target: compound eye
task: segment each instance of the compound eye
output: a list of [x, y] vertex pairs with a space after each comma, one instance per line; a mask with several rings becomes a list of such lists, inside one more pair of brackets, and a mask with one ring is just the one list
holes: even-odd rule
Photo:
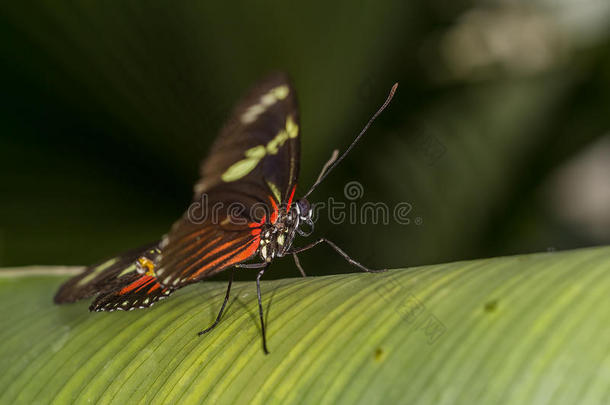
[[299, 209], [300, 217], [302, 218], [306, 218], [311, 216], [311, 206], [309, 202], [305, 199], [301, 199], [297, 201], [297, 204]]

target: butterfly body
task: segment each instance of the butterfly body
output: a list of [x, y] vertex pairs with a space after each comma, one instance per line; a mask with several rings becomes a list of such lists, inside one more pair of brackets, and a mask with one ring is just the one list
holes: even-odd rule
[[[284, 257], [289, 253], [297, 233], [304, 236], [309, 234], [313, 227], [312, 210], [303, 210], [303, 201], [299, 200], [288, 207], [279, 209], [279, 213], [276, 222], [267, 224], [261, 232], [262, 236], [258, 253], [262, 261], [266, 262], [270, 262], [276, 257]], [[303, 229], [303, 225], [309, 226], [309, 230]], [[307, 208], [310, 203], [306, 203]]]

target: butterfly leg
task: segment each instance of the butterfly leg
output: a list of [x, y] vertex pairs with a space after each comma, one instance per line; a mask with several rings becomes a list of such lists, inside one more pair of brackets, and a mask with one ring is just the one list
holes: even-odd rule
[[265, 326], [263, 314], [263, 309], [261, 297], [260, 280], [268, 266], [268, 262], [259, 272], [256, 279], [257, 289], [257, 294], [259, 310], [259, 315], [261, 323], [261, 328], [263, 340], [263, 347], [265, 354], [270, 354], [267, 348]]
[[219, 312], [216, 319], [212, 325], [206, 329], [197, 333], [200, 336], [210, 331], [216, 327], [220, 321], [221, 317], [223, 313], [230, 296], [231, 285], [232, 285], [233, 280], [234, 270], [232, 269], [227, 289], [223, 303]]
[[241, 268], [262, 268], [258, 273], [256, 280], [257, 288], [257, 294], [259, 310], [259, 314], [261, 323], [261, 328], [263, 340], [263, 347], [265, 354], [269, 354], [266, 343], [266, 336], [261, 296], [260, 285], [260, 280], [263, 275], [269, 264], [268, 262], [264, 262], [260, 263], [253, 263], [239, 264], [234, 267]]
[[235, 267], [236, 268], [253, 269], [265, 267], [269, 264], [267, 262], [263, 262], [261, 263], [246, 263], [236, 264]]
[[331, 241], [325, 238], [321, 238], [303, 247], [294, 249], [290, 252], [294, 255], [301, 252], [308, 250], [316, 246], [321, 243], [325, 242], [330, 246], [338, 253], [347, 261], [352, 265], [356, 267], [365, 272], [374, 273], [378, 273], [387, 271], [387, 269], [379, 269], [381, 270], [370, 269], [364, 266], [352, 258], [335, 244]]
[[295, 264], [303, 277], [306, 277], [306, 274], [300, 262], [296, 253], [292, 253], [292, 254]]

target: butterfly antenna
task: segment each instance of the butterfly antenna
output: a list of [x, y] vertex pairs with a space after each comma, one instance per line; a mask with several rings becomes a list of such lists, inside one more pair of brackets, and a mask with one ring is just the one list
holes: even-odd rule
[[388, 96], [383, 104], [369, 120], [365, 126], [354, 140], [341, 156], [337, 158], [338, 151], [335, 150], [329, 161], [324, 166], [318, 178], [303, 198], [307, 198], [313, 191], [327, 176], [348, 154], [360, 139], [363, 136], [374, 121], [388, 105], [392, 99], [399, 83], [395, 83], [391, 89]]
[[315, 184], [319, 183], [324, 175], [328, 169], [337, 159], [339, 155], [339, 151], [338, 149], [334, 149], [329, 159], [324, 165], [319, 174], [317, 179], [316, 180]]

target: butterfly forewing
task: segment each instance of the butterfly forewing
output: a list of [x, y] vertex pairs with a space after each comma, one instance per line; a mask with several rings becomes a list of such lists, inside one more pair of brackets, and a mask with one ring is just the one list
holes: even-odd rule
[[196, 221], [187, 214], [177, 222], [163, 240], [161, 262], [156, 274], [162, 285], [175, 288], [204, 278], [249, 259], [255, 255], [260, 241], [261, 226], [267, 221], [274, 221], [278, 214], [278, 207], [282, 204], [290, 204], [296, 186], [300, 156], [299, 121], [295, 90], [284, 74], [274, 74], [262, 81], [248, 93], [237, 106], [213, 146], [210, 155], [201, 165], [201, 178], [195, 186], [194, 204], [198, 204], [208, 214], [204, 220]]
[[[204, 192], [212, 195], [216, 186], [242, 191], [243, 184], [256, 184], [274, 193], [277, 200], [286, 200], [297, 180], [299, 167], [300, 150], [298, 109], [295, 90], [285, 74], [278, 73], [269, 76], [248, 92], [238, 104], [212, 147], [208, 158], [203, 161], [201, 167], [201, 178], [195, 186], [195, 200]], [[266, 201], [266, 196], [258, 195], [259, 198]]]

